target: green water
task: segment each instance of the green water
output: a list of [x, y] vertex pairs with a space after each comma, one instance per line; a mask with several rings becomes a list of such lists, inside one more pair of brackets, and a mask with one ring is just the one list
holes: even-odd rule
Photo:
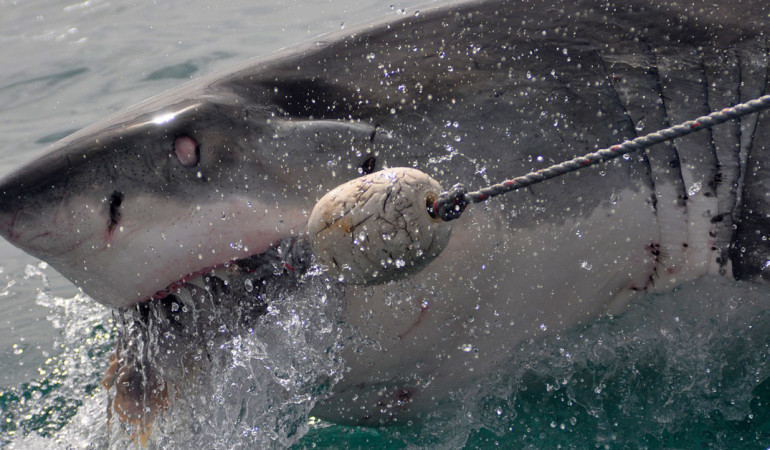
[[[666, 295], [649, 296], [622, 316], [605, 318], [571, 333], [521, 345], [519, 356], [466, 391], [454, 393], [446, 404], [438, 405], [432, 415], [408, 424], [373, 427], [340, 426], [309, 417], [307, 431], [292, 448], [379, 449], [418, 448], [693, 448], [766, 449], [770, 440], [770, 316], [767, 290], [712, 279]], [[61, 354], [50, 358], [39, 370], [40, 378], [0, 392], [0, 445], [24, 449], [30, 443], [60, 449], [80, 440], [70, 436], [84, 433], [83, 416], [91, 423], [104, 423], [103, 408], [84, 409], [89, 402], [98, 404], [105, 395], [99, 384], [115, 334], [105, 310], [84, 298], [66, 300], [41, 296], [43, 304], [63, 316]], [[696, 299], [701, 303], [692, 307], [684, 306]], [[70, 312], [61, 311], [68, 304]]]
[[[747, 413], [740, 419], [729, 418], [717, 409], [683, 409], [671, 415], [673, 409], [681, 409], [669, 403], [677, 398], [661, 398], [661, 383], [670, 381], [659, 371], [666, 370], [664, 361], [658, 361], [641, 370], [634, 368], [623, 370], [607, 367], [584, 367], [574, 372], [566, 385], [554, 390], [551, 377], [529, 372], [517, 387], [516, 394], [508, 398], [489, 398], [481, 400], [492, 417], [486, 418], [495, 426], [469, 431], [465, 448], [705, 448], [765, 448], [770, 440], [770, 379], [765, 379], [752, 389]], [[90, 382], [80, 388], [81, 398], [63, 390], [68, 374], [54, 367], [46, 377], [0, 393], [0, 443], [7, 444], [20, 434], [35, 433], [52, 440], [60, 429], [66, 426], [81, 406], [84, 398], [98, 393], [100, 372], [89, 374]], [[309, 431], [293, 448], [384, 449], [406, 448], [410, 445], [428, 446], [444, 444], [440, 434], [423, 426], [363, 427], [340, 426], [314, 420]], [[104, 361], [109, 346], [101, 346], [87, 355], [90, 359]], [[106, 342], [110, 334], [102, 328], [96, 328], [92, 336], [95, 342]], [[605, 391], [597, 395], [594, 385], [597, 379], [604, 380]]]
[[[767, 448], [770, 437], [770, 380], [766, 380], [752, 391], [750, 412], [744, 419], [730, 420], [717, 411], [693, 411], [689, 414], [682, 414], [674, 423], [662, 424], [649, 415], [654, 415], [654, 401], [647, 402], [644, 396], [655, 396], [655, 389], [635, 393], [642, 401], [632, 407], [623, 403], [625, 399], [619, 396], [607, 396], [604, 402], [609, 411], [605, 417], [599, 419], [565, 392], [549, 393], [546, 388], [546, 380], [533, 380], [519, 396], [505, 402], [505, 408], [501, 408], [501, 422], [505, 422], [505, 430], [480, 429], [470, 433], [464, 447], [470, 449], [505, 448], [622, 448], [652, 449], [667, 448], [690, 449], [694, 448], [755, 449]], [[401, 429], [349, 427], [322, 424], [312, 428], [295, 448], [380, 449], [394, 449], [407, 448], [409, 444], [431, 445], [437, 440], [415, 440], [415, 431]]]

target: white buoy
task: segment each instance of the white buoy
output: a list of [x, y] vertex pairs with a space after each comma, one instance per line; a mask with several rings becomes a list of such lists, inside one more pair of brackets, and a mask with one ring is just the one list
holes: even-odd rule
[[357, 178], [335, 188], [320, 199], [311, 213], [308, 224], [309, 240], [318, 261], [329, 269], [330, 273], [346, 283], [365, 285], [377, 284], [404, 278], [419, 272], [443, 251], [450, 237], [452, 223], [430, 216], [428, 209], [443, 190], [436, 181], [421, 171], [410, 168], [392, 168]]

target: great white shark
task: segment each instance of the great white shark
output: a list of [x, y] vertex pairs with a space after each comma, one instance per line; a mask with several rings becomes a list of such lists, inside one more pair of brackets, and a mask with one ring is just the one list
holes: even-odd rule
[[[418, 167], [447, 187], [459, 182], [475, 189], [759, 96], [768, 90], [769, 2], [492, 0], [454, 2], [331, 35], [190, 83], [146, 101], [64, 138], [42, 157], [7, 175], [0, 185], [0, 232], [11, 243], [48, 263], [99, 303], [121, 309], [167, 301], [202, 275], [252, 266], [303, 236], [309, 213], [318, 199], [335, 186], [382, 167]], [[516, 344], [624, 310], [641, 293], [668, 289], [706, 274], [765, 282], [770, 278], [770, 115], [762, 112], [595, 168], [590, 168], [473, 206], [456, 223], [448, 246], [427, 268], [409, 279], [370, 287], [342, 286], [332, 289], [348, 323], [376, 345], [344, 350], [347, 371], [330, 396], [316, 404], [315, 415], [342, 422], [379, 423], [416, 416], [509, 358]]]

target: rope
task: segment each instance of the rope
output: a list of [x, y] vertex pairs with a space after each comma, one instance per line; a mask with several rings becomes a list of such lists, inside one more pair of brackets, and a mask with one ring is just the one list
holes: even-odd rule
[[469, 193], [462, 184], [458, 184], [446, 192], [442, 193], [428, 210], [432, 217], [440, 218], [445, 221], [450, 221], [458, 218], [469, 204], [481, 202], [504, 193], [530, 186], [562, 175], [611, 160], [632, 152], [650, 147], [659, 143], [690, 134], [728, 121], [739, 117], [770, 108], [770, 95], [765, 95], [756, 99], [729, 107], [698, 118], [603, 149], [509, 180]]

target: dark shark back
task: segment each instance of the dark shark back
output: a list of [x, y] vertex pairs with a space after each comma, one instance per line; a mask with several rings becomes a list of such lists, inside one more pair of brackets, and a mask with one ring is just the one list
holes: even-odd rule
[[[386, 165], [415, 164], [430, 166], [446, 184], [461, 182], [474, 187], [507, 178], [755, 98], [767, 92], [767, 42], [769, 1], [745, 3], [584, 1], [580, 2], [508, 1], [464, 2], [424, 11], [418, 16], [375, 24], [354, 33], [333, 34], [290, 55], [282, 55], [220, 78], [210, 85], [270, 105], [281, 115], [292, 120], [359, 120], [373, 124], [379, 132], [372, 135], [371, 151], [380, 153], [379, 160]], [[576, 175], [531, 189], [535, 196], [504, 198], [514, 227], [536, 226], [574, 214], [588, 214], [600, 201], [595, 192], [644, 185], [654, 191], [650, 199], [661, 228], [657, 252], [674, 279], [681, 279], [683, 266], [695, 274], [732, 272], [736, 278], [757, 278], [768, 260], [767, 169], [767, 114], [755, 115], [647, 150], [638, 160], [607, 170], [601, 184]], [[466, 164], [445, 164], [455, 156], [467, 158]]]

